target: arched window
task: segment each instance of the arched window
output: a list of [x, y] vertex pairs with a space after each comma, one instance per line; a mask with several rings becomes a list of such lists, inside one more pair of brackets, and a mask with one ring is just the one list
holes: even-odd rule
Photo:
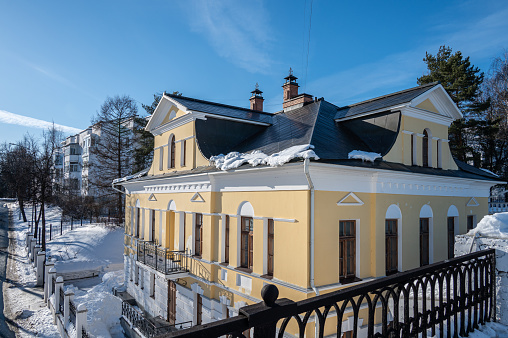
[[422, 149], [423, 165], [424, 167], [428, 167], [429, 165], [429, 136], [427, 130], [424, 130], [423, 135]]
[[141, 211], [140, 207], [140, 203], [139, 199], [137, 200], [135, 205], [136, 207], [135, 211], [136, 210], [135, 231], [135, 236], [138, 236], [136, 237], [141, 238], [140, 233], [140, 223], [141, 219], [140, 215]]
[[238, 213], [242, 217], [238, 217], [239, 221], [237, 235], [238, 233], [237, 240], [240, 245], [238, 255], [238, 259], [241, 267], [248, 269], [252, 271], [253, 265], [253, 221], [254, 211], [252, 206], [250, 202], [245, 201], [239, 206]]
[[385, 245], [386, 253], [386, 275], [392, 274], [401, 271], [402, 259], [402, 231], [401, 220], [402, 220], [400, 208], [397, 205], [393, 204], [388, 207], [385, 217], [385, 237], [386, 247]]
[[420, 236], [419, 240], [420, 246], [420, 266], [428, 265], [433, 262], [433, 213], [431, 207], [428, 205], [424, 205], [421, 209], [420, 213], [419, 224], [419, 230]]
[[175, 138], [174, 134], [171, 134], [169, 138], [168, 145], [168, 169], [175, 168]]

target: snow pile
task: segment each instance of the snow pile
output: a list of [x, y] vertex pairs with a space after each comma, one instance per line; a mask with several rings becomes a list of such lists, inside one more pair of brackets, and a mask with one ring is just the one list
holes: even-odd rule
[[219, 169], [224, 171], [237, 168], [246, 163], [250, 164], [252, 166], [256, 166], [261, 164], [265, 164], [273, 167], [282, 165], [290, 161], [295, 158], [312, 159], [318, 160], [319, 158], [313, 150], [314, 146], [309, 144], [299, 145], [290, 147], [280, 152], [269, 155], [269, 156], [260, 151], [255, 151], [251, 153], [247, 153], [231, 152], [226, 155], [221, 154], [210, 158], [210, 162]]
[[378, 158], [382, 158], [381, 154], [380, 153], [368, 152], [357, 150], [352, 150], [348, 155], [348, 159], [360, 159], [363, 161], [373, 162]]
[[123, 264], [123, 252], [124, 230], [122, 227], [105, 227], [102, 225], [93, 224], [84, 226], [77, 226], [71, 231], [48, 242], [46, 252], [55, 262], [55, 267], [58, 273], [95, 270], [100, 271], [116, 270], [122, 268]]
[[478, 223], [477, 227], [471, 230], [465, 235], [455, 236], [455, 256], [463, 255], [468, 253], [492, 248], [496, 250], [496, 294], [497, 320], [504, 325], [508, 325], [508, 213], [498, 213], [491, 215], [487, 215]]
[[476, 227], [468, 232], [468, 235], [479, 235], [485, 237], [489, 237], [504, 238], [508, 239], [508, 212], [503, 212], [485, 216], [478, 224]]
[[119, 270], [106, 273], [102, 279], [102, 283], [95, 286], [87, 292], [79, 289], [71, 285], [67, 286], [65, 290], [71, 290], [75, 293], [74, 302], [77, 308], [81, 304], [85, 305], [87, 309], [87, 331], [96, 337], [101, 337], [122, 336], [120, 323], [121, 311], [121, 300], [112, 294], [112, 288], [122, 289], [124, 281], [123, 270]]

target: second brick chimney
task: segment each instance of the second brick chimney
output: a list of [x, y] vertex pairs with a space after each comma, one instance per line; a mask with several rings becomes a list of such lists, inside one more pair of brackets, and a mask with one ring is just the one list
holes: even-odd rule
[[291, 67], [288, 76], [284, 78], [286, 81], [283, 86], [283, 109], [286, 110], [291, 107], [298, 105], [296, 108], [303, 106], [304, 103], [313, 101], [312, 96], [304, 93], [299, 95], [298, 90], [299, 85], [296, 81], [297, 77], [294, 76]]
[[264, 99], [262, 95], [263, 92], [259, 90], [259, 85], [256, 83], [255, 89], [251, 92], [253, 94], [250, 98], [250, 109], [253, 110], [259, 111], [263, 111], [263, 105]]

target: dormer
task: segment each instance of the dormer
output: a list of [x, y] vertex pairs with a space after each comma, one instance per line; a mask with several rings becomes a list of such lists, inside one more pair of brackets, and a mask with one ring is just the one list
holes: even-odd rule
[[368, 146], [381, 153], [384, 161], [398, 163], [413, 166], [456, 170], [457, 166], [449, 150], [448, 128], [455, 119], [462, 118], [462, 114], [441, 85], [436, 83], [412, 88], [338, 109], [335, 121], [347, 127], [365, 141]]
[[[271, 115], [260, 111], [231, 106], [185, 97], [178, 95], [164, 93], [157, 107], [149, 120], [145, 129], [154, 135], [154, 153], [152, 165], [148, 173], [149, 176], [161, 175], [181, 171], [191, 170], [201, 166], [209, 166], [209, 158], [214, 155], [218, 155], [223, 151], [217, 144], [221, 145], [233, 146], [241, 142], [249, 136], [260, 131], [271, 124]], [[226, 130], [230, 131], [226, 136], [222, 135], [223, 139], [212, 143], [208, 139], [216, 139], [217, 130]]]

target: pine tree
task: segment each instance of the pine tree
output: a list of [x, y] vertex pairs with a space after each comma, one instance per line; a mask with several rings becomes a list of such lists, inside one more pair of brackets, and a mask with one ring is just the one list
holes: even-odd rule
[[426, 52], [426, 56], [423, 60], [427, 65], [428, 73], [417, 79], [417, 83], [421, 85], [439, 81], [446, 90], [463, 114], [464, 118], [454, 121], [450, 127], [449, 133], [450, 137], [450, 147], [453, 155], [457, 158], [462, 161], [472, 160], [475, 156], [475, 144], [474, 133], [468, 133], [467, 131], [474, 127], [479, 114], [486, 109], [486, 102], [480, 100], [480, 88], [484, 78], [484, 73], [479, 68], [472, 65], [468, 57], [463, 57], [460, 51], [452, 53], [452, 48], [445, 46], [441, 46], [436, 56]]

